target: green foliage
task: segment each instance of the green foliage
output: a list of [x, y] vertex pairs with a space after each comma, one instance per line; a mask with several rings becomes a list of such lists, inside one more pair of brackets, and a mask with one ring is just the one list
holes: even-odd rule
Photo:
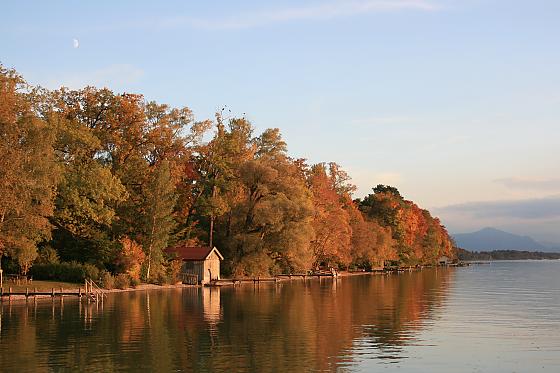
[[62, 263], [38, 264], [34, 264], [30, 271], [30, 275], [35, 279], [40, 280], [58, 281], [67, 282], [80, 283], [87, 279], [93, 279], [95, 282], [99, 277], [99, 272], [98, 268], [90, 264], [82, 264], [75, 262], [60, 262]]
[[163, 161], [152, 174], [149, 182], [145, 191], [146, 198], [143, 219], [143, 245], [146, 255], [146, 279], [150, 280], [150, 271], [153, 266], [161, 265], [163, 260], [163, 251], [168, 245], [171, 233], [176, 225], [172, 215], [177, 198], [171, 178], [169, 164], [167, 161]]
[[400, 193], [397, 188], [388, 185], [378, 184], [377, 186], [373, 188], [374, 193], [377, 194], [383, 194], [388, 193], [398, 198], [402, 198]]
[[39, 250], [38, 256], [36, 260], [35, 261], [36, 264], [55, 264], [60, 262], [60, 259], [58, 253], [55, 249], [50, 246], [45, 246]]
[[[272, 160], [265, 157], [243, 163], [239, 170], [241, 185], [230, 214], [218, 221], [219, 234], [217, 242], [232, 261], [232, 270], [236, 273], [248, 273], [266, 275], [278, 270], [285, 272], [308, 269], [314, 260], [309, 246], [314, 233], [311, 224], [313, 208], [310, 194], [301, 178], [297, 166], [286, 158]], [[258, 258], [258, 265], [253, 265], [251, 260], [243, 258]]]
[[370, 194], [363, 199], [360, 204], [360, 210], [364, 212], [368, 217], [377, 221], [382, 225], [386, 227], [390, 227], [392, 229], [394, 238], [398, 240], [402, 233], [399, 228], [399, 222], [397, 214], [398, 210], [396, 207], [400, 205], [400, 198], [395, 200], [393, 194], [379, 193], [374, 194]]
[[102, 165], [95, 161], [91, 161], [84, 164], [65, 167], [65, 173], [62, 181], [59, 186], [54, 220], [57, 226], [64, 228], [75, 236], [86, 239], [94, 237], [98, 230], [110, 227], [116, 213], [114, 207], [117, 203], [124, 201], [127, 197], [126, 190], [118, 178], [113, 175], [108, 167]]
[[60, 256], [61, 260], [66, 261], [93, 262], [100, 267], [112, 268], [116, 257], [119, 252], [120, 246], [119, 242], [111, 238], [110, 233], [101, 230], [97, 231], [93, 237], [87, 239], [75, 236], [63, 228], [54, 230], [51, 245], [56, 249]]
[[248, 254], [241, 257], [239, 261], [235, 267], [234, 275], [238, 277], [256, 277], [270, 274], [271, 270], [274, 266], [274, 262], [272, 258], [264, 252], [254, 252]]

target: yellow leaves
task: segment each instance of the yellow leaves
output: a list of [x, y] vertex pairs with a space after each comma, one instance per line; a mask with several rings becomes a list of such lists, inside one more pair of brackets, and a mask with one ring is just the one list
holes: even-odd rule
[[36, 243], [50, 237], [50, 225], [47, 219], [52, 215], [55, 185], [58, 175], [58, 169], [54, 163], [52, 144], [53, 134], [43, 121], [35, 116], [33, 109], [33, 98], [24, 90], [25, 82], [13, 71], [9, 71], [0, 66], [0, 235], [4, 246], [19, 263], [24, 273], [36, 255]]

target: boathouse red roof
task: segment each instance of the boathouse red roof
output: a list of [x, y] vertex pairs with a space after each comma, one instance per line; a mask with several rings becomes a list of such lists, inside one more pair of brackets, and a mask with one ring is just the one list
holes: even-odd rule
[[211, 252], [215, 251], [218, 256], [223, 260], [223, 257], [219, 251], [215, 247], [203, 246], [178, 246], [172, 247], [166, 249], [165, 251], [170, 254], [174, 253], [177, 254], [177, 257], [183, 260], [192, 261], [201, 261], [207, 259]]

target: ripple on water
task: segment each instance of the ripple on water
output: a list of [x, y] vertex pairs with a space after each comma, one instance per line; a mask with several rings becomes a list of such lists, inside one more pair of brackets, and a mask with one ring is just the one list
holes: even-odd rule
[[345, 371], [349, 372], [390, 371], [470, 372], [475, 371], [494, 372], [529, 371], [560, 372], [560, 262], [525, 262], [521, 263], [495, 263], [464, 268], [428, 270], [395, 276], [360, 276], [333, 281], [292, 281], [279, 284], [218, 289], [190, 289], [167, 291], [154, 291], [111, 295], [102, 307], [69, 301], [63, 304], [47, 302], [35, 305], [2, 305], [0, 321], [0, 362], [4, 370], [41, 371], [65, 369], [80, 371], [123, 371], [254, 372]]

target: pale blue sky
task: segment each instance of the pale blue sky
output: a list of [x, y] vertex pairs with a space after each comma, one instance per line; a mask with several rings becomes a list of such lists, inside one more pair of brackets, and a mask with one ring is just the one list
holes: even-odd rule
[[[310, 162], [336, 161], [349, 171], [363, 196], [377, 183], [395, 184], [407, 198], [435, 211], [452, 232], [467, 231], [490, 225], [517, 233], [530, 234], [541, 240], [560, 241], [560, 208], [531, 214], [511, 213], [527, 206], [559, 205], [560, 187], [560, 1], [436, 0], [343, 0], [299, 1], [118, 2], [5, 2], [0, 13], [0, 62], [21, 72], [29, 82], [56, 89], [61, 83], [74, 89], [86, 85], [107, 86], [115, 90], [143, 93], [147, 99], [191, 108], [199, 119], [211, 118], [216, 109], [226, 105], [236, 114], [246, 113], [258, 130], [279, 126], [293, 156], [308, 158]], [[79, 40], [79, 48], [74, 48], [73, 39]]]

